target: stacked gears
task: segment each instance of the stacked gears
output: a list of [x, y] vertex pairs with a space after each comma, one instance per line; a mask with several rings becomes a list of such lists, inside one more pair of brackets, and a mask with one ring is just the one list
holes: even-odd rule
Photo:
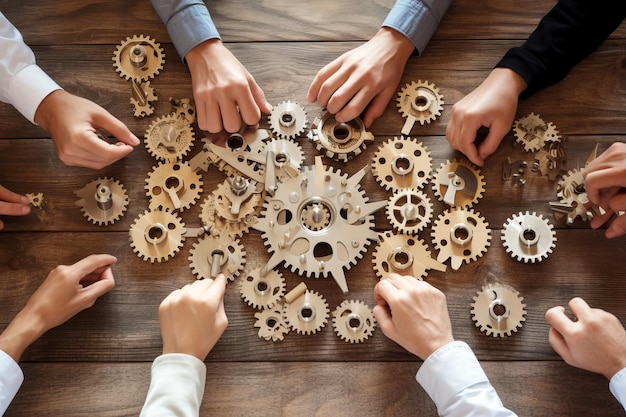
[[321, 116], [315, 120], [309, 133], [309, 137], [314, 143], [319, 152], [324, 152], [326, 156], [337, 161], [346, 161], [360, 154], [366, 147], [368, 143], [373, 142], [374, 138], [373, 134], [367, 131], [364, 124], [360, 118], [356, 118], [348, 122], [338, 122], [333, 114], [325, 110]]
[[436, 85], [420, 80], [406, 85], [399, 93], [397, 101], [397, 105], [399, 112], [407, 119], [401, 131], [402, 135], [409, 135], [415, 123], [418, 122], [422, 125], [433, 121], [442, 113], [444, 101]]
[[520, 328], [525, 320], [526, 311], [523, 299], [516, 290], [509, 286], [498, 284], [487, 284], [473, 297], [474, 301], [471, 306], [472, 319], [477, 327], [488, 336], [499, 337], [510, 336]]
[[162, 161], [175, 161], [183, 158], [190, 150], [194, 140], [194, 132], [186, 118], [182, 118], [175, 113], [160, 117], [153, 121], [146, 131], [145, 140], [146, 146], [150, 154], [156, 159]]
[[465, 160], [455, 160], [444, 162], [436, 173], [433, 183], [433, 189], [439, 200], [452, 207], [459, 207], [470, 208], [481, 198], [484, 191], [484, 178], [478, 169]]

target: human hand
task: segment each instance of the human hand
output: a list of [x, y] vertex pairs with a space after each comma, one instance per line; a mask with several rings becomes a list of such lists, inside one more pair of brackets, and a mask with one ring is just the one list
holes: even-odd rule
[[572, 320], [566, 315], [563, 307], [554, 307], [547, 311], [545, 316], [551, 327], [549, 331], [549, 342], [553, 349], [570, 365], [583, 369], [601, 374], [609, 379], [617, 372], [626, 366], [626, 331], [618, 319], [612, 314], [600, 309], [591, 308], [582, 298], [573, 298], [569, 303], [569, 307], [576, 319]]
[[202, 43], [191, 50], [185, 57], [191, 74], [194, 99], [196, 107], [198, 126], [203, 130], [213, 133], [217, 133], [224, 129], [231, 133], [238, 132], [242, 126], [242, 122], [247, 125], [254, 125], [258, 123], [261, 117], [261, 113], [269, 113], [273, 107], [266, 101], [264, 93], [252, 76], [239, 61], [222, 43], [219, 39], [212, 39]]
[[223, 299], [227, 280], [223, 274], [219, 274], [215, 279], [208, 279], [198, 280], [179, 289], [174, 291], [165, 298], [159, 308], [159, 314], [163, 346], [163, 354], [172, 353], [183, 353], [192, 355], [203, 361], [222, 335], [228, 325], [228, 321], [224, 308]]
[[607, 150], [589, 164], [583, 171], [583, 177], [585, 181], [585, 189], [590, 202], [601, 207], [605, 210], [605, 214], [596, 216], [590, 221], [590, 226], [595, 229], [610, 221], [604, 236], [608, 238], [614, 238], [626, 234], [626, 216], [622, 215], [612, 218], [617, 211], [626, 211], [626, 143], [615, 142]]
[[[470, 161], [479, 166], [483, 166], [485, 159], [496, 151], [503, 138], [511, 129], [517, 109], [519, 94], [526, 89], [526, 82], [515, 72], [507, 68], [496, 68], [490, 74], [478, 87], [455, 104], [452, 109], [451, 118], [446, 130], [446, 135], [451, 147], [460, 151], [466, 155]], [[479, 145], [475, 143], [478, 130], [483, 126], [489, 129], [489, 133]]]
[[[101, 169], [115, 162], [129, 154], [140, 141], [124, 124], [99, 105], [86, 99], [71, 94], [63, 90], [56, 90], [49, 94], [40, 104], [35, 113], [35, 121], [50, 134], [53, 140], [60, 160], [68, 166], [78, 166], [96, 169]], [[120, 140], [113, 145], [99, 138], [95, 131], [102, 128]]]
[[[30, 214], [30, 202], [27, 197], [13, 192], [0, 185], [0, 215], [5, 215], [18, 216]], [[0, 219], [0, 230], [4, 228], [4, 223]]]
[[25, 307], [18, 313], [14, 319], [0, 336], [0, 349], [10, 355], [17, 362], [25, 349], [48, 330], [62, 324], [81, 311], [91, 307], [99, 297], [114, 288], [115, 283], [111, 267], [118, 260], [110, 255], [102, 254], [100, 255], [91, 255], [70, 266], [61, 265], [52, 270], [37, 290], [32, 294]]
[[374, 315], [380, 327], [385, 335], [412, 353], [424, 360], [438, 349], [454, 340], [445, 295], [439, 290], [427, 283], [410, 276], [403, 276], [393, 273], [389, 277], [380, 280], [374, 289], [374, 294], [376, 305], [373, 310]]
[[364, 44], [342, 55], [319, 71], [310, 86], [307, 95], [307, 101], [316, 102], [333, 114], [338, 122], [347, 122], [357, 117], [367, 108], [363, 117], [363, 121], [366, 127], [370, 126], [376, 118], [382, 115], [390, 100], [395, 93], [406, 64], [415, 47], [409, 39], [393, 29], [384, 27], [371, 39]]

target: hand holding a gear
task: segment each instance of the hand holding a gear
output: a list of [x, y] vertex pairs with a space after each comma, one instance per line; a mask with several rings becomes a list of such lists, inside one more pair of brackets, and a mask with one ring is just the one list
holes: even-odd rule
[[376, 321], [386, 336], [423, 360], [442, 346], [454, 341], [450, 319], [445, 294], [429, 284], [409, 276], [404, 276], [391, 273], [388, 277], [381, 280], [374, 288], [374, 294], [376, 305], [373, 310]]
[[[21, 195], [11, 191], [0, 185], [0, 215], [12, 215], [10, 216], [26, 215], [30, 213], [30, 201], [27, 196]], [[0, 230], [4, 227], [4, 223], [0, 219]]]

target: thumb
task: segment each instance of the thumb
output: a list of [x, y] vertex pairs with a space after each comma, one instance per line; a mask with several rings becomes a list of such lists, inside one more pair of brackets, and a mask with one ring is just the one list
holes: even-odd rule
[[129, 130], [127, 126], [104, 109], [100, 107], [100, 111], [94, 117], [94, 121], [97, 125], [97, 128], [103, 128], [121, 142], [128, 145], [135, 146], [139, 144], [140, 140]]

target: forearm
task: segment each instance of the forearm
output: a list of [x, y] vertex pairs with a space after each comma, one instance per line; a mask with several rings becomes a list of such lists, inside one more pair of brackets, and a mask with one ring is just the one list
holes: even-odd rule
[[22, 310], [9, 324], [5, 330], [0, 335], [0, 349], [11, 357], [15, 362], [19, 362], [22, 355], [25, 350], [42, 335], [45, 333], [46, 329], [44, 323], [37, 316], [26, 311]]

